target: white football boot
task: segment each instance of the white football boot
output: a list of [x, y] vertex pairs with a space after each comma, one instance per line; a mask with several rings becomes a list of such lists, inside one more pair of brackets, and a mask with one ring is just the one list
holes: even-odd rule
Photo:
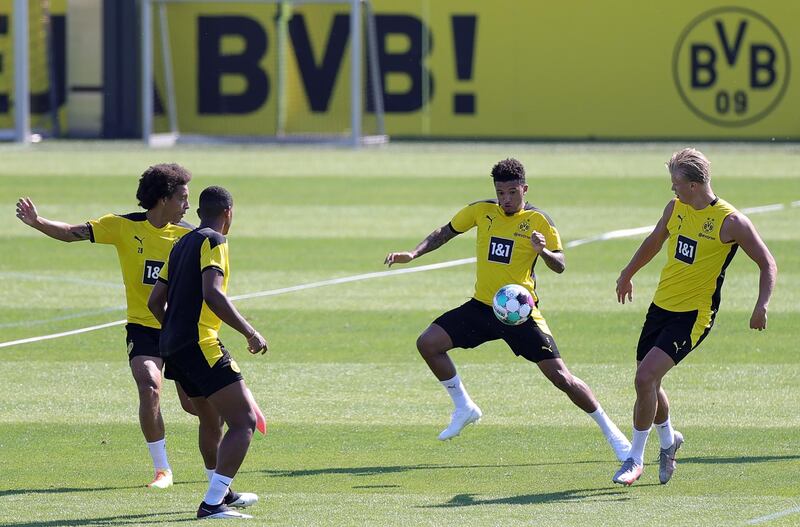
[[441, 441], [449, 440], [459, 435], [464, 428], [469, 424], [478, 422], [482, 416], [482, 412], [478, 406], [473, 403], [465, 408], [456, 410], [452, 413], [450, 423], [446, 429], [439, 434], [438, 439]]

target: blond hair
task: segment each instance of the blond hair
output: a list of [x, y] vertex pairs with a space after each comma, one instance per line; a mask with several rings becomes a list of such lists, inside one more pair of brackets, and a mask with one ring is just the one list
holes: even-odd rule
[[711, 167], [710, 163], [703, 153], [693, 148], [685, 148], [674, 153], [669, 160], [665, 163], [671, 175], [675, 175], [680, 174], [689, 181], [705, 184], [710, 182], [711, 176], [710, 171]]

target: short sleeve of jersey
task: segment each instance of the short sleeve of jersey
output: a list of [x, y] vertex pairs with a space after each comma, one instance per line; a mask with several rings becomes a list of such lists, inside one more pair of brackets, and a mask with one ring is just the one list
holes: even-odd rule
[[209, 268], [213, 268], [219, 270], [224, 276], [227, 272], [228, 252], [227, 243], [212, 243], [212, 240], [207, 238], [202, 244], [200, 258], [200, 266], [201, 272]]
[[169, 261], [165, 262], [159, 273], [158, 279], [157, 280], [162, 282], [164, 283], [168, 283], [168, 265]]
[[546, 248], [551, 251], [562, 251], [563, 249], [562, 243], [558, 232], [554, 225], [553, 225], [548, 222], [542, 227], [541, 233], [545, 236]]
[[476, 205], [472, 204], [465, 207], [456, 213], [454, 217], [451, 219], [450, 224], [453, 229], [459, 233], [463, 233], [471, 229], [476, 225], [477, 209]]
[[90, 238], [93, 243], [108, 244], [116, 244], [120, 239], [120, 235], [123, 218], [113, 214], [108, 214], [96, 220], [90, 220], [87, 224], [91, 230]]

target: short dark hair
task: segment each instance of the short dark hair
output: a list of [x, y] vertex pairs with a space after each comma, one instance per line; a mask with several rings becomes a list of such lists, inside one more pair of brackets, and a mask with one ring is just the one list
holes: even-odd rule
[[513, 158], [508, 158], [495, 164], [491, 172], [492, 177], [495, 182], [500, 182], [517, 181], [525, 182], [525, 169], [521, 162]]
[[169, 164], [159, 164], [151, 166], [144, 172], [140, 178], [136, 196], [141, 207], [147, 210], [154, 208], [160, 199], [171, 197], [179, 186], [188, 184], [192, 177], [191, 173], [185, 168], [178, 164], [171, 163]]
[[198, 216], [202, 219], [209, 219], [218, 217], [226, 210], [232, 208], [233, 204], [233, 199], [231, 194], [225, 188], [218, 186], [211, 186], [204, 189], [199, 196]]
[[703, 153], [693, 148], [685, 148], [674, 153], [666, 164], [671, 175], [682, 175], [686, 180], [703, 184], [708, 183], [710, 179], [711, 164]]

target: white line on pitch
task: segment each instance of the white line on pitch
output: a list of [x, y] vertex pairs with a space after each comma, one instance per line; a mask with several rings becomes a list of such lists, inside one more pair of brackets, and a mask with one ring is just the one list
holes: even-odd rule
[[[463, 265], [476, 262], [476, 257], [456, 260], [408, 268], [369, 273], [320, 281], [277, 289], [239, 295], [230, 297], [231, 300], [239, 300], [277, 295], [292, 292], [339, 284], [397, 275], [434, 270]], [[612, 231], [587, 238], [572, 241], [565, 244], [566, 249], [593, 242], [639, 235], [651, 232], [655, 225]], [[9, 347], [15, 345], [53, 339], [97, 330], [126, 323], [125, 319], [112, 322], [65, 332], [5, 342], [0, 343], [0, 348]], [[782, 204], [773, 204], [757, 207], [742, 209], [742, 212], [749, 214], [776, 211], [786, 207]], [[800, 201], [792, 202], [792, 206], [800, 206]]]
[[29, 338], [0, 343], [0, 348], [16, 345], [53, 339], [88, 332], [118, 325], [124, 324], [127, 320], [120, 320], [112, 322], [99, 325], [82, 328], [65, 332]]
[[783, 204], [774, 204], [768, 205], [755, 207], [745, 208], [740, 211], [746, 214], [752, 214], [768, 212], [782, 210], [787, 207]]
[[[238, 300], [269, 296], [326, 286], [394, 275], [414, 273], [457, 266], [476, 262], [476, 257], [468, 258], [410, 268], [369, 273], [320, 281], [278, 289], [233, 296], [229, 297], [232, 300]], [[70, 331], [0, 343], [0, 348], [52, 339], [84, 333], [109, 327], [124, 324], [127, 320], [119, 320], [113, 322]]]
[[566, 248], [570, 248], [597, 241], [602, 241], [619, 238], [634, 236], [651, 232], [656, 225], [650, 225], [650, 226], [612, 231], [598, 235], [583, 239], [575, 240], [568, 242], [565, 246]]
[[749, 520], [746, 524], [753, 525], [762, 523], [776, 519], [781, 517], [790, 515], [800, 513], [800, 507], [793, 508]]
[[7, 328], [28, 327], [62, 321], [102, 314], [121, 311], [125, 311], [126, 307], [124, 306], [118, 306], [103, 309], [99, 309], [74, 313], [50, 318], [34, 320], [24, 320], [16, 322], [0, 323], [0, 329]]
[[452, 267], [476, 262], [476, 257], [462, 259], [415, 267], [377, 272], [363, 274], [326, 280], [271, 290], [233, 296], [230, 297], [231, 300], [238, 300], [269, 296], [326, 286], [365, 280], [401, 274], [406, 274]]
[[123, 284], [116, 282], [109, 282], [99, 281], [60, 275], [56, 276], [40, 275], [29, 273], [14, 272], [0, 271], [0, 278], [8, 278], [16, 280], [43, 281], [66, 283], [71, 283], [79, 285], [85, 285], [97, 287], [103, 287], [124, 290]]
[[[649, 233], [654, 229], [655, 225], [612, 231], [583, 239], [575, 240], [567, 243], [564, 247], [569, 248], [597, 241], [602, 241], [645, 234]], [[762, 206], [745, 208], [740, 211], [745, 214], [754, 214], [784, 210], [785, 204], [774, 204]], [[796, 202], [800, 206], [800, 201]]]

